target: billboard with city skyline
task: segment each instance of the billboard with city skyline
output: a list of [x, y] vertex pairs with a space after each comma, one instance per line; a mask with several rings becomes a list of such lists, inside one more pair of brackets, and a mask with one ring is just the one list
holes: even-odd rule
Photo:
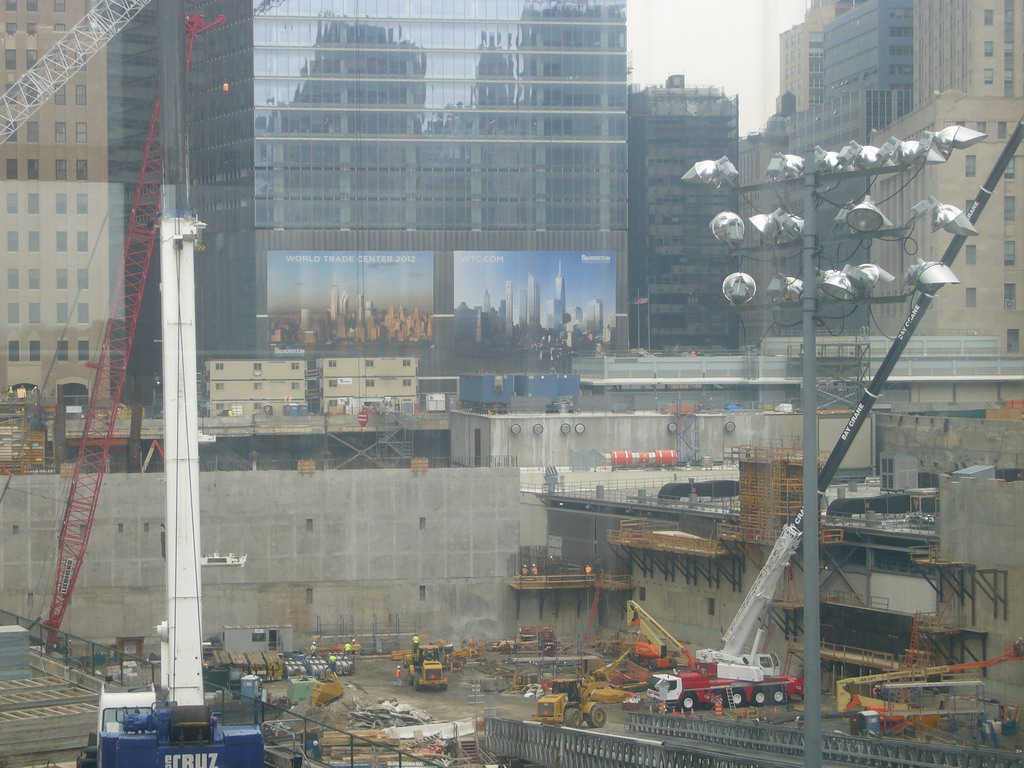
[[454, 315], [457, 356], [464, 358], [503, 357], [524, 352], [542, 359], [554, 359], [574, 353], [590, 353], [611, 341], [616, 310], [616, 253], [612, 251], [455, 251], [454, 256]]
[[433, 253], [428, 251], [309, 251], [286, 250], [267, 252], [267, 307], [271, 349], [279, 354], [312, 349], [322, 353], [344, 353], [347, 348], [391, 344], [416, 344], [429, 342], [433, 334]]

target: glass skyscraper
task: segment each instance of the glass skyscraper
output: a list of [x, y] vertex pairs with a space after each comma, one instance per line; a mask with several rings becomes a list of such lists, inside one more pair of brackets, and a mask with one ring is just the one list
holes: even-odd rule
[[[190, 7], [210, 19], [223, 12], [228, 22], [195, 44], [188, 108], [194, 208], [207, 225], [207, 253], [200, 268], [200, 344], [207, 355], [419, 354], [426, 374], [501, 367], [522, 370], [541, 359], [545, 370], [569, 348], [616, 347], [626, 339], [626, 0], [210, 0]], [[455, 336], [457, 310], [475, 317], [474, 345], [461, 349]], [[562, 311], [524, 314], [515, 304], [528, 284], [541, 295], [530, 298]], [[584, 309], [592, 301], [604, 307], [604, 325], [595, 331]], [[346, 295], [346, 312], [329, 297]], [[483, 296], [507, 298], [492, 306]]]

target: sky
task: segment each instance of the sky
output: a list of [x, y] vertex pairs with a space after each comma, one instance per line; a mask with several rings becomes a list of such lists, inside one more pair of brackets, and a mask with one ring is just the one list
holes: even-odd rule
[[636, 86], [662, 85], [670, 74], [683, 74], [688, 86], [720, 86], [730, 96], [740, 96], [739, 129], [741, 136], [763, 128], [766, 118], [775, 112], [779, 66], [778, 39], [780, 33], [802, 22], [806, 0], [631, 0], [628, 7], [627, 34], [633, 69], [632, 82]]

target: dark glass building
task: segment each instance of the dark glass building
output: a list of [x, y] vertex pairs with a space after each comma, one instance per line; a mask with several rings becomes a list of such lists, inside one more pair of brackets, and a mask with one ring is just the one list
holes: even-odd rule
[[228, 23], [195, 49], [188, 107], [194, 208], [208, 226], [199, 283], [201, 353], [207, 356], [417, 354], [422, 374], [442, 376], [468, 370], [551, 370], [572, 354], [626, 343], [626, 0], [213, 0], [191, 5], [208, 19], [224, 13]]
[[629, 94], [630, 159], [629, 306], [632, 322], [631, 347], [679, 351], [735, 348], [739, 337], [736, 314], [721, 294], [722, 280], [733, 270], [726, 248], [713, 238], [707, 225], [721, 210], [736, 210], [736, 195], [701, 184], [682, 182], [680, 178], [697, 161], [727, 156], [735, 162], [738, 158], [738, 99], [727, 97], [719, 87], [686, 87], [682, 75], [670, 77], [665, 87], [650, 87]]

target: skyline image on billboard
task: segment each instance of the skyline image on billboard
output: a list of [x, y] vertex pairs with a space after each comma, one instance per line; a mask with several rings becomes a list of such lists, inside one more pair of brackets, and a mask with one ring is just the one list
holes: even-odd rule
[[455, 251], [454, 258], [455, 341], [459, 358], [500, 357], [525, 351], [544, 359], [554, 359], [568, 354], [590, 352], [611, 341], [616, 310], [616, 253], [612, 251]]
[[343, 352], [348, 346], [391, 343], [410, 344], [429, 342], [433, 333], [433, 253], [428, 251], [308, 251], [289, 250], [267, 252], [267, 302], [271, 348], [276, 349], [311, 349]]

